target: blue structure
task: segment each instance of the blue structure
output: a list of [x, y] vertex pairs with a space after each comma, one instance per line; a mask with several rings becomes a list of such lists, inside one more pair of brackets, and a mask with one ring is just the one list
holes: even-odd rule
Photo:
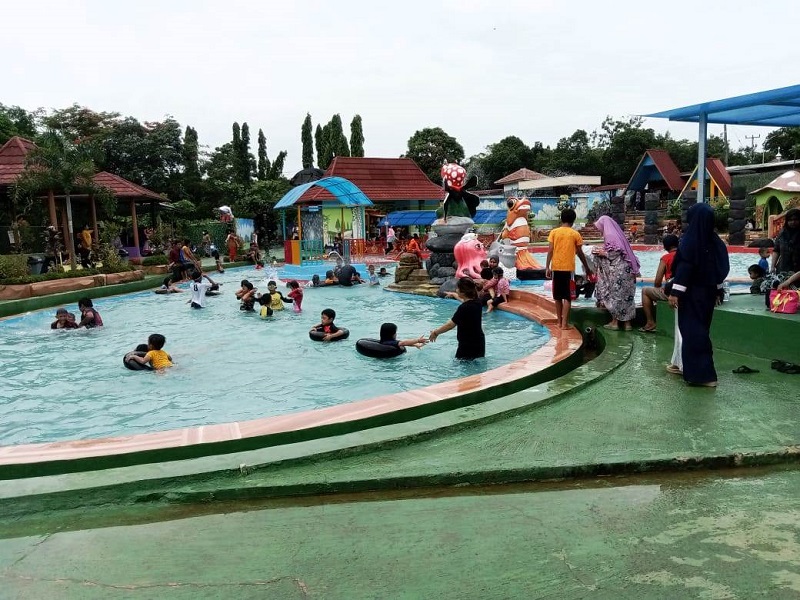
[[[674, 121], [699, 122], [698, 153], [698, 165], [706, 165], [707, 123], [765, 126], [770, 127], [800, 126], [800, 84], [787, 87], [754, 93], [648, 114], [643, 116], [657, 118], [664, 118]], [[698, 177], [697, 196], [699, 202], [705, 198], [705, 177]]]
[[[415, 211], [399, 211], [390, 213], [378, 223], [382, 227], [389, 224], [394, 227], [399, 226], [427, 226], [432, 224], [437, 218], [435, 210], [419, 210]], [[475, 224], [496, 224], [504, 221], [507, 214], [507, 210], [478, 210], [473, 220]]]
[[354, 184], [348, 180], [340, 177], [325, 177], [318, 180], [298, 186], [287, 192], [275, 206], [274, 209], [284, 209], [294, 205], [301, 196], [309, 189], [316, 186], [325, 188], [338, 200], [339, 204], [350, 207], [355, 206], [369, 206], [373, 205], [372, 201]]
[[[342, 208], [342, 223], [344, 223], [344, 207], [354, 209], [352, 223], [353, 238], [360, 238], [363, 244], [365, 226], [364, 207], [373, 205], [372, 201], [351, 181], [340, 177], [325, 177], [318, 180], [297, 186], [285, 194], [275, 205], [275, 209], [287, 209], [293, 206], [297, 207], [298, 240], [286, 240], [286, 230], [285, 211], [282, 215], [282, 221], [286, 262], [297, 265], [304, 264], [321, 263], [324, 251], [323, 230], [323, 218], [319, 205], [308, 206], [305, 224], [301, 218], [300, 198], [311, 188], [320, 187], [329, 191], [334, 197], [336, 206]], [[351, 244], [347, 244], [343, 251], [348, 259]], [[330, 206], [330, 200], [324, 203]]]

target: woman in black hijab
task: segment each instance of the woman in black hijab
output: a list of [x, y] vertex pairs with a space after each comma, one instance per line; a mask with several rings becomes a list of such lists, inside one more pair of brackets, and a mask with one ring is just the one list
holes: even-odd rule
[[772, 257], [771, 270], [776, 273], [791, 273], [800, 271], [800, 209], [795, 208], [788, 210], [785, 216], [785, 223], [783, 228], [779, 235], [775, 238], [775, 244], [772, 253]]
[[714, 231], [714, 212], [712, 207], [704, 203], [692, 205], [687, 214], [688, 223], [680, 239], [679, 247], [673, 263], [673, 286], [669, 298], [670, 305], [678, 310], [678, 324], [682, 339], [683, 378], [688, 384], [712, 387], [717, 386], [717, 376], [714, 366], [710, 329], [715, 305], [721, 300], [723, 283], [729, 272], [729, 262], [727, 248]]

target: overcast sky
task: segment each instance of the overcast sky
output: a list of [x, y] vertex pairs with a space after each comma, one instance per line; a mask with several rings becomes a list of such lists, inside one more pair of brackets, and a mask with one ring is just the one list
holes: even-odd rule
[[[339, 112], [349, 138], [349, 124], [355, 113], [363, 116], [366, 156], [395, 157], [406, 151], [408, 138], [420, 128], [439, 126], [457, 139], [470, 157], [508, 135], [552, 146], [578, 129], [595, 130], [607, 114], [617, 118], [800, 83], [800, 43], [796, 42], [800, 15], [797, 0], [743, 1], [674, 0], [670, 2], [531, 0], [405, 0], [401, 2], [181, 0], [141, 1], [0, 1], [0, 103], [32, 109], [64, 107], [76, 102], [96, 110], [120, 112], [146, 121], [170, 116], [197, 129], [201, 144], [212, 148], [230, 140], [232, 121], [249, 122], [254, 142], [259, 127], [266, 132], [270, 158], [287, 149], [287, 175], [301, 168], [300, 126], [308, 111], [315, 126]], [[650, 119], [645, 125], [695, 140], [697, 127]], [[761, 135], [758, 145], [770, 130], [734, 126], [728, 129], [732, 147], [751, 144], [746, 135]], [[721, 126], [710, 126], [710, 133], [721, 133]]]

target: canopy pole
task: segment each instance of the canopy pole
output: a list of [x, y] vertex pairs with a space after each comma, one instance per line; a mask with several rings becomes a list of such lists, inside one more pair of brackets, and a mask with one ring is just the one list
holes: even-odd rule
[[300, 207], [298, 204], [297, 206], [297, 221], [298, 239], [302, 240], [302, 234], [301, 213]]
[[705, 198], [705, 185], [706, 167], [707, 145], [707, 121], [708, 117], [707, 113], [700, 113], [699, 118], [698, 153], [697, 182], [697, 193], [696, 202], [704, 202]]
[[130, 201], [130, 207], [132, 219], [133, 238], [134, 245], [140, 252], [141, 248], [139, 244], [138, 225], [135, 202], [133, 198]]
[[48, 206], [50, 222], [50, 225], [57, 228], [58, 224], [54, 195], [53, 191], [51, 188], [48, 192]]

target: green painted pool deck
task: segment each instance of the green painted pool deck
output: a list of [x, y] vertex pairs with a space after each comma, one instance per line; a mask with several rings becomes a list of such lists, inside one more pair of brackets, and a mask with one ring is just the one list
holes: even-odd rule
[[[0, 482], [0, 598], [800, 598], [800, 377], [770, 369], [771, 358], [800, 363], [800, 316], [773, 316], [763, 309], [763, 298], [741, 296], [717, 310], [713, 333], [719, 388], [692, 388], [664, 370], [672, 352], [672, 314], [660, 314], [659, 334], [605, 332], [606, 348], [597, 357], [556, 379], [497, 400], [406, 423], [270, 449], [184, 461]], [[581, 329], [608, 318], [597, 310], [574, 311]], [[747, 376], [731, 373], [742, 364], [761, 371]]]

